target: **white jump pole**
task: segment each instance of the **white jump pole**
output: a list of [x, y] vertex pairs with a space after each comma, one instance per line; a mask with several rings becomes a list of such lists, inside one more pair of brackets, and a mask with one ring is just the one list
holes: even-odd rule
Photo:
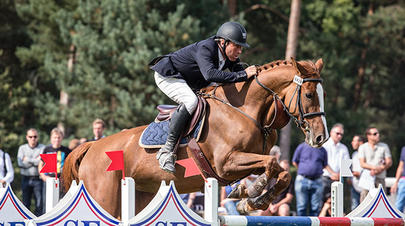
[[343, 198], [344, 197], [343, 192], [343, 183], [339, 182], [333, 182], [331, 186], [331, 208], [332, 216], [330, 217], [343, 217], [343, 209], [344, 205]]
[[350, 168], [352, 161], [351, 159], [342, 159], [344, 160], [340, 160], [340, 180], [332, 183], [331, 188], [331, 207], [332, 217], [343, 217], [344, 202], [344, 198], [343, 189], [344, 189], [343, 182], [343, 177], [352, 177], [353, 175]]
[[124, 222], [128, 222], [131, 218], [135, 216], [135, 183], [133, 178], [129, 177], [125, 177], [125, 180], [121, 179], [121, 209], [121, 213], [122, 221]]
[[46, 181], [46, 205], [45, 207], [46, 213], [50, 212], [57, 203], [58, 203], [59, 199], [59, 185], [60, 187], [59, 179], [51, 178], [47, 178]]
[[219, 225], [218, 212], [218, 182], [216, 179], [212, 178], [208, 178], [206, 183], [205, 184], [204, 207], [205, 211], [204, 212], [204, 219], [209, 222], [213, 222], [212, 223], [213, 226], [217, 226]]

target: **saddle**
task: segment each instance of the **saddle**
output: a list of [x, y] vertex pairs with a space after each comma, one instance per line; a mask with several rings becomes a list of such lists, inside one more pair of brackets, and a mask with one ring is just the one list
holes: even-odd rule
[[[189, 124], [185, 131], [187, 131], [184, 135], [184, 136], [188, 136], [195, 128], [199, 121], [205, 114], [206, 107], [207, 103], [205, 99], [200, 96], [196, 96], [198, 97], [198, 102], [197, 107], [193, 114]], [[179, 106], [173, 105], [158, 105], [157, 108], [159, 112], [154, 121], [157, 123], [170, 120], [171, 117], [173, 113], [177, 108]]]
[[[171, 116], [178, 106], [170, 105], [160, 105], [156, 107], [159, 111], [157, 116], [153, 122], [149, 124], [145, 130], [143, 131], [139, 140], [139, 145], [144, 148], [150, 149], [161, 148], [165, 143], [168, 135]], [[197, 107], [194, 113], [191, 118], [189, 125], [185, 128], [178, 145], [183, 146], [187, 145], [188, 141], [192, 138], [194, 138], [198, 141], [201, 135], [203, 125], [204, 125], [207, 103], [205, 99], [201, 97], [198, 97], [198, 102]]]

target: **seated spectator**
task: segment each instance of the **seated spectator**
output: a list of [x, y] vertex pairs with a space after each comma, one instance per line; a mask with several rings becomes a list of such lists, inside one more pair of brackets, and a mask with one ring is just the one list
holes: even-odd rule
[[332, 216], [331, 207], [331, 193], [326, 193], [325, 196], [324, 204], [320, 212], [319, 217], [330, 217]]
[[[290, 216], [290, 206], [289, 206], [293, 198], [294, 190], [294, 181], [292, 180], [289, 186], [277, 197], [274, 200], [269, 206], [266, 210], [260, 213], [261, 216]], [[289, 160], [283, 160], [280, 162], [280, 166], [287, 171], [289, 171], [290, 167], [288, 161]], [[266, 190], [270, 189], [272, 185], [270, 182], [266, 187]]]
[[187, 203], [186, 203], [188, 208], [189, 208], [201, 216], [203, 216], [204, 208], [204, 194], [200, 192], [192, 192], [194, 193], [190, 193], [188, 199]]

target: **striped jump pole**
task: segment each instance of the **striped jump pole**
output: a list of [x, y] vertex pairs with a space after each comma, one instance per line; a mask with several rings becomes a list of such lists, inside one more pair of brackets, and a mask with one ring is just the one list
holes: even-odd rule
[[[209, 218], [205, 219], [215, 223], [219, 221], [220, 225], [231, 226], [261, 226], [265, 225], [274, 226], [342, 226], [376, 226], [374, 225], [388, 226], [405, 225], [405, 215], [394, 207], [387, 198], [381, 185], [377, 188], [370, 190], [369, 194], [363, 201], [360, 206], [350, 213], [345, 217], [312, 217], [290, 216], [286, 217], [272, 216], [237, 216], [233, 215], [217, 216], [211, 212], [218, 206], [218, 200], [211, 197], [218, 195], [215, 179], [209, 178], [210, 183], [214, 183], [214, 186], [205, 186], [205, 193], [206, 196], [205, 203], [206, 210], [209, 210]], [[343, 202], [341, 197], [343, 196], [343, 187], [341, 182], [336, 182], [333, 187], [332, 190], [335, 194], [334, 210], [336, 215], [343, 215]]]
[[268, 216], [219, 216], [220, 222], [221, 225], [232, 226], [295, 226], [374, 226], [379, 225], [384, 226], [404, 225], [404, 218], [376, 218], [348, 217], [300, 217], [296, 216], [290, 217]]

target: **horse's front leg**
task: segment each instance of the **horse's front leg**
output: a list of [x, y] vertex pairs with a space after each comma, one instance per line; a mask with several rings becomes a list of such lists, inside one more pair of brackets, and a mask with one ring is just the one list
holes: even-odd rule
[[242, 184], [237, 185], [229, 194], [227, 198], [241, 198], [256, 197], [260, 195], [268, 183], [268, 181], [269, 177], [264, 173], [263, 173], [248, 187], [245, 186], [247, 185], [240, 183]]
[[256, 154], [252, 153], [239, 152], [235, 151], [230, 154], [227, 158], [223, 166], [218, 168], [221, 169], [219, 173], [221, 177], [238, 174], [239, 175], [257, 170], [262, 170], [262, 172], [264, 168], [264, 173], [258, 177], [252, 185], [247, 188], [243, 184], [237, 187], [228, 197], [235, 198], [256, 197], [260, 195], [270, 179], [275, 177], [284, 170], [278, 163], [276, 158], [273, 156]]
[[267, 209], [270, 203], [287, 188], [291, 181], [291, 177], [287, 171], [283, 171], [278, 174], [278, 175], [276, 183], [265, 192], [260, 195], [256, 197], [250, 197], [242, 199], [238, 204], [237, 209], [241, 214], [244, 214], [249, 212], [250, 211], [259, 209], [263, 210]]
[[243, 184], [240, 184], [236, 187], [233, 190], [228, 196], [228, 198], [239, 198], [256, 197], [260, 195], [270, 179], [276, 177], [280, 172], [284, 170], [278, 163], [276, 157], [267, 155], [262, 155], [250, 153], [237, 152], [233, 152], [230, 156], [223, 168], [226, 173], [223, 174], [229, 174], [247, 170], [251, 171], [260, 169], [264, 169], [264, 173], [259, 176], [253, 183], [251, 186], [247, 187]]
[[[225, 171], [229, 169], [233, 171], [237, 170], [241, 171], [263, 169], [264, 167], [264, 173], [262, 174], [248, 187], [243, 184], [239, 185], [232, 191], [228, 197], [233, 198], [244, 198], [248, 197], [249, 199], [241, 201], [238, 206], [240, 210], [244, 212], [257, 209], [266, 209], [272, 200], [279, 194], [289, 185], [291, 178], [289, 174], [278, 164], [277, 159], [273, 156], [239, 152], [235, 152], [230, 155], [223, 168]], [[262, 193], [271, 178], [277, 178], [276, 184], [268, 191], [263, 194]]]

